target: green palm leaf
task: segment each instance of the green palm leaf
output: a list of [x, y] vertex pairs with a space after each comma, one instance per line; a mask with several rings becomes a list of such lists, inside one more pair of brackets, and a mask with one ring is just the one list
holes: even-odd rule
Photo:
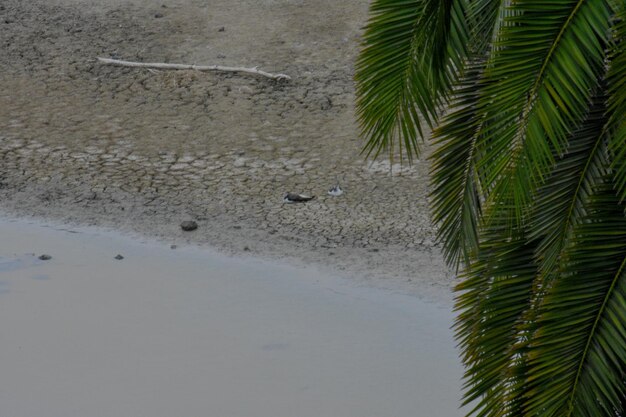
[[357, 84], [357, 113], [363, 133], [370, 138], [364, 149], [369, 154], [376, 156], [385, 149], [392, 157], [396, 147], [411, 160], [418, 153], [418, 138], [423, 137], [423, 120], [430, 129], [436, 120], [454, 80], [456, 71], [462, 65], [466, 51], [467, 30], [464, 17], [464, 0], [375, 0], [370, 7], [371, 18], [365, 30], [362, 52], [357, 62], [355, 79]]
[[608, 42], [610, 7], [606, 1], [556, 1], [520, 0], [512, 3], [513, 12], [506, 18], [496, 42], [489, 75], [494, 81], [488, 84], [484, 93], [488, 115], [482, 146], [489, 150], [481, 160], [479, 169], [485, 172], [486, 182], [493, 185], [490, 200], [502, 201], [516, 210], [516, 218], [519, 222], [525, 214], [533, 192], [550, 172], [554, 163], [553, 155], [563, 151], [573, 127], [581, 124], [586, 114], [591, 95], [604, 71], [603, 52]]
[[623, 5], [616, 17], [617, 23], [614, 28], [613, 43], [609, 73], [610, 109], [611, 118], [609, 131], [611, 135], [610, 149], [614, 155], [614, 165], [617, 189], [619, 195], [622, 200], [626, 200], [626, 5]]
[[517, 367], [510, 364], [519, 354], [519, 341], [527, 331], [524, 319], [527, 315], [532, 286], [537, 273], [537, 265], [534, 261], [535, 257], [536, 242], [528, 241], [524, 234], [520, 233], [503, 244], [503, 236], [509, 236], [508, 219], [502, 219], [500, 227], [491, 227], [487, 233], [487, 240], [481, 242], [481, 249], [476, 262], [472, 264], [462, 283], [456, 289], [462, 293], [457, 299], [456, 308], [459, 312], [456, 325], [457, 337], [464, 352], [464, 361], [467, 367], [465, 403], [476, 402], [473, 414], [483, 417], [494, 417], [514, 415], [519, 404], [515, 401], [506, 401], [510, 396], [516, 380], [515, 371]]
[[470, 32], [469, 46], [471, 49], [471, 55], [476, 56], [483, 57], [489, 52], [497, 34], [500, 28], [500, 23], [506, 14], [510, 9], [506, 7], [506, 2], [498, 0], [477, 0], [470, 1], [467, 10]]
[[626, 2], [617, 0], [408, 1], [377, 1], [372, 4], [373, 12], [357, 74], [358, 110], [364, 132], [369, 135], [366, 152], [394, 151], [394, 145], [415, 154], [421, 129], [437, 123], [441, 104], [452, 104], [442, 122], [434, 131], [434, 150], [432, 158], [432, 208], [447, 262], [454, 267], [463, 266], [463, 282], [458, 285], [456, 332], [466, 367], [465, 402], [475, 405], [471, 414], [483, 417], [554, 416], [626, 417], [626, 105]]
[[431, 158], [431, 164], [433, 221], [439, 226], [438, 235], [444, 246], [444, 254], [448, 264], [457, 267], [462, 259], [466, 265], [470, 263], [470, 255], [478, 251], [478, 226], [481, 215], [481, 201], [477, 174], [475, 170], [476, 150], [476, 143], [481, 120], [476, 107], [479, 101], [484, 64], [477, 63], [467, 69], [465, 77], [455, 92], [455, 105], [434, 134], [436, 149]]
[[615, 416], [624, 396], [624, 381], [626, 366], [626, 269], [626, 219], [615, 195], [609, 185], [591, 197], [587, 217], [574, 228], [574, 244], [566, 251], [564, 264], [558, 280], [547, 290], [541, 306], [537, 328], [530, 348], [529, 397], [527, 401], [528, 415], [557, 416]]
[[585, 201], [592, 192], [592, 187], [608, 174], [608, 158], [605, 126], [607, 122], [604, 96], [601, 95], [594, 100], [594, 105], [582, 126], [574, 132], [568, 142], [567, 151], [559, 158], [552, 172], [538, 192], [533, 208], [533, 214], [530, 220], [531, 236], [542, 238], [536, 254], [541, 260], [542, 274], [549, 275], [556, 267], [562, 252], [571, 236], [572, 228], [581, 222], [585, 212]]

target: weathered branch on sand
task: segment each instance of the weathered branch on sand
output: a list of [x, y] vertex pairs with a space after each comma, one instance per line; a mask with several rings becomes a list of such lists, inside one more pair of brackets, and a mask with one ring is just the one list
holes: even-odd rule
[[135, 67], [157, 69], [197, 70], [198, 71], [213, 71], [228, 72], [245, 73], [262, 76], [276, 80], [291, 80], [291, 77], [285, 74], [280, 73], [276, 74], [270, 73], [255, 68], [237, 67], [232, 67], [216, 65], [209, 65], [205, 66], [199, 65], [165, 63], [145, 63], [120, 60], [98, 57], [97, 59], [104, 64], [108, 64], [127, 67]]

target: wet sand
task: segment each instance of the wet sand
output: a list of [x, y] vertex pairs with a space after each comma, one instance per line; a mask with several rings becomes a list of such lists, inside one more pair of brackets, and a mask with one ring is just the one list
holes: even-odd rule
[[[173, 249], [157, 241], [132, 239], [107, 230], [1, 219], [0, 224], [0, 364], [0, 414], [13, 417], [128, 416], [312, 417], [457, 416], [461, 371], [450, 328], [452, 322], [451, 301], [430, 301], [395, 291], [377, 289], [309, 267], [288, 265], [251, 258], [230, 257], [208, 249], [185, 247]], [[45, 252], [53, 259], [43, 262], [36, 257]]]

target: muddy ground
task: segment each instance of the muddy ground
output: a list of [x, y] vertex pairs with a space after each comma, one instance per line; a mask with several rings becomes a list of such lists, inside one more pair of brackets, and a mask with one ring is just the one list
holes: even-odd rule
[[[125, 0], [0, 0], [0, 209], [15, 215], [45, 217], [74, 223], [98, 225], [160, 238], [173, 243], [209, 244], [227, 252], [304, 261], [355, 274], [371, 283], [418, 292], [448, 288], [452, 279], [443, 266], [429, 220], [425, 161], [391, 171], [387, 161], [364, 161], [354, 115], [354, 64], [368, 3], [362, 0], [183, 0], [171, 1]], [[94, 59], [101, 56], [135, 61], [244, 66], [289, 74], [293, 80], [284, 83], [249, 75], [137, 69], [101, 65]], [[287, 191], [315, 194], [317, 198], [308, 204], [282, 205], [282, 194]], [[194, 233], [181, 232], [179, 223], [189, 218], [197, 221], [200, 227]], [[326, 190], [338, 180], [346, 192], [342, 197], [327, 197]]]

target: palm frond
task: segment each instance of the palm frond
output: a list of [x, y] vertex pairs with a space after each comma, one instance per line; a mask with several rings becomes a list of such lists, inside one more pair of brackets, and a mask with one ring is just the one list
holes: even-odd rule
[[471, 55], [483, 57], [490, 49], [500, 28], [499, 23], [503, 20], [504, 15], [507, 11], [506, 2], [501, 0], [477, 0], [469, 2], [467, 16], [468, 21], [469, 19], [470, 35], [469, 45], [471, 48]]
[[533, 212], [530, 221], [531, 236], [542, 239], [537, 251], [541, 266], [542, 274], [549, 275], [556, 267], [561, 254], [571, 236], [572, 229], [581, 222], [585, 214], [585, 200], [592, 192], [592, 188], [607, 175], [609, 163], [605, 130], [606, 122], [606, 99], [601, 90], [599, 96], [594, 99], [594, 103], [585, 121], [570, 137], [566, 151], [557, 161], [552, 172], [538, 192], [533, 205]]
[[515, 373], [516, 367], [511, 364], [519, 354], [519, 343], [526, 333], [524, 318], [528, 312], [532, 286], [537, 273], [535, 258], [536, 241], [531, 241], [521, 232], [503, 242], [510, 233], [508, 226], [509, 220], [502, 219], [500, 227], [490, 227], [485, 241], [481, 241], [480, 251], [476, 262], [472, 264], [463, 282], [456, 288], [463, 293], [457, 298], [456, 308], [459, 312], [456, 325], [457, 337], [464, 352], [464, 361], [467, 367], [466, 378], [465, 403], [476, 402], [473, 414], [480, 417], [496, 417], [514, 415], [518, 401], [504, 401], [510, 397], [517, 378]]
[[613, 37], [612, 50], [610, 55], [609, 74], [608, 80], [609, 84], [609, 111], [611, 115], [610, 128], [611, 141], [610, 142], [610, 148], [613, 155], [613, 167], [615, 171], [616, 186], [618, 194], [622, 200], [626, 200], [626, 5], [622, 4], [622, 8], [618, 12], [615, 18], [616, 22], [613, 32]]
[[364, 151], [377, 155], [384, 150], [392, 155], [397, 147], [416, 156], [419, 136], [438, 122], [442, 104], [452, 105], [434, 134], [436, 148], [432, 157], [432, 208], [447, 262], [454, 267], [464, 263], [463, 282], [457, 286], [455, 331], [466, 367], [464, 400], [476, 407], [469, 413], [481, 417], [543, 416], [550, 417], [626, 417], [626, 3], [622, 0], [411, 0], [374, 0], [363, 52], [357, 68], [358, 113], [364, 133], [370, 137]]
[[548, 2], [536, 0], [519, 0], [512, 3], [513, 12], [508, 15], [495, 43], [493, 57], [488, 74], [494, 81], [486, 86], [484, 95], [488, 113], [482, 146], [489, 150], [481, 160], [480, 170], [485, 173], [487, 184], [494, 184], [490, 194], [497, 205], [503, 201], [515, 209], [518, 222], [522, 220], [534, 192], [553, 168], [555, 154], [563, 152], [573, 127], [580, 125], [586, 116], [591, 95], [604, 73], [604, 50], [608, 42], [610, 7], [606, 1], [565, 0]]
[[467, 32], [464, 7], [465, 0], [374, 0], [370, 9], [371, 17], [366, 27], [363, 43], [363, 48], [356, 65], [356, 76], [357, 113], [363, 135], [369, 138], [363, 151], [376, 156], [383, 150], [393, 157], [396, 148], [410, 160], [419, 153], [418, 139], [424, 136], [424, 121], [428, 128], [432, 128], [444, 103], [458, 70], [462, 66], [466, 52]]
[[610, 184], [603, 184], [590, 195], [586, 218], [574, 228], [572, 245], [566, 251], [559, 278], [546, 291], [540, 310], [536, 333], [530, 346], [529, 361], [530, 368], [528, 377], [529, 393], [526, 406], [529, 415], [615, 417], [626, 393], [624, 382], [626, 367], [626, 234], [626, 218]]
[[481, 121], [480, 115], [476, 107], [479, 101], [479, 94], [485, 62], [478, 62], [467, 68], [464, 78], [455, 91], [455, 105], [434, 132], [434, 142], [436, 149], [431, 158], [432, 162], [431, 172], [433, 221], [438, 225], [438, 237], [443, 243], [444, 256], [448, 264], [458, 269], [461, 260], [468, 266], [470, 262], [470, 255], [478, 251], [478, 229], [481, 216], [481, 200], [477, 175], [475, 171], [476, 143]]

